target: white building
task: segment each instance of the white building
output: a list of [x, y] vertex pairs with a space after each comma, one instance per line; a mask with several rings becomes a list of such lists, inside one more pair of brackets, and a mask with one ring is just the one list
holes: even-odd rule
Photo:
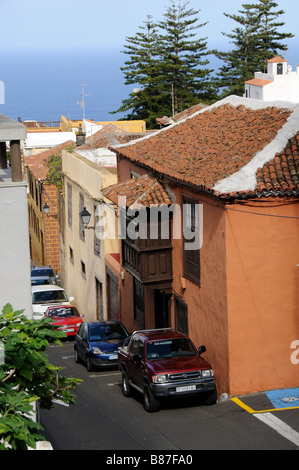
[[288, 65], [286, 60], [278, 56], [268, 60], [267, 73], [256, 72], [254, 78], [245, 82], [245, 90], [244, 97], [248, 98], [259, 99], [265, 101], [287, 101], [297, 103], [299, 102], [299, 66], [298, 64], [295, 71], [292, 70], [292, 66]]
[[[24, 314], [32, 319], [30, 260], [27, 195], [27, 184], [22, 177], [21, 154], [20, 146], [22, 140], [26, 139], [26, 130], [25, 126], [0, 113], [0, 232], [0, 312], [8, 302], [16, 310], [24, 310]], [[8, 145], [10, 149], [10, 166], [8, 162], [6, 148]]]

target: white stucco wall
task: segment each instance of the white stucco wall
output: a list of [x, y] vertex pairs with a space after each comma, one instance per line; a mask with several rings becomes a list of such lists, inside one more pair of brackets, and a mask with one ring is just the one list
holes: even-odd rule
[[24, 310], [24, 314], [29, 318], [32, 318], [31, 298], [30, 257], [29, 241], [28, 220], [27, 195], [27, 185], [25, 182], [17, 183], [12, 183], [9, 179], [3, 178], [3, 173], [9, 170], [0, 170], [3, 181], [0, 181], [0, 310], [2, 311], [3, 306], [9, 302], [15, 310]]

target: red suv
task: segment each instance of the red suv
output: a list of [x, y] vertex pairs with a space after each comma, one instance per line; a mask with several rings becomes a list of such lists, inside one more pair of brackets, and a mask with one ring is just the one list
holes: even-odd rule
[[144, 406], [147, 411], [157, 411], [160, 406], [160, 399], [165, 398], [198, 395], [204, 398], [204, 404], [211, 404], [216, 403], [217, 393], [213, 370], [209, 363], [200, 356], [206, 349], [203, 345], [197, 350], [188, 336], [172, 329], [161, 329], [157, 330], [151, 330], [137, 331], [132, 334], [130, 341], [126, 343], [119, 349], [118, 356], [119, 367], [122, 372], [122, 391], [125, 396], [130, 396], [132, 387], [143, 394]]

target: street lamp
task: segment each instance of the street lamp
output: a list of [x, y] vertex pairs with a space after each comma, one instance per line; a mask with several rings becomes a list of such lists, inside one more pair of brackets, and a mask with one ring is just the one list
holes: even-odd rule
[[48, 205], [47, 204], [46, 202], [43, 207], [43, 210], [45, 214], [48, 214], [50, 209]]
[[90, 221], [91, 215], [87, 210], [85, 206], [82, 211], [79, 214], [80, 217], [84, 226], [86, 226], [88, 225]]

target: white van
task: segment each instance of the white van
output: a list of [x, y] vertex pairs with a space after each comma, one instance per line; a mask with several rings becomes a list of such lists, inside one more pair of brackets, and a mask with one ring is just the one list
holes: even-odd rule
[[64, 289], [56, 285], [41, 285], [37, 286], [31, 286], [32, 295], [32, 299], [33, 319], [38, 319], [43, 317], [48, 307], [52, 305], [70, 305], [74, 301], [73, 297], [68, 298], [68, 297]]

